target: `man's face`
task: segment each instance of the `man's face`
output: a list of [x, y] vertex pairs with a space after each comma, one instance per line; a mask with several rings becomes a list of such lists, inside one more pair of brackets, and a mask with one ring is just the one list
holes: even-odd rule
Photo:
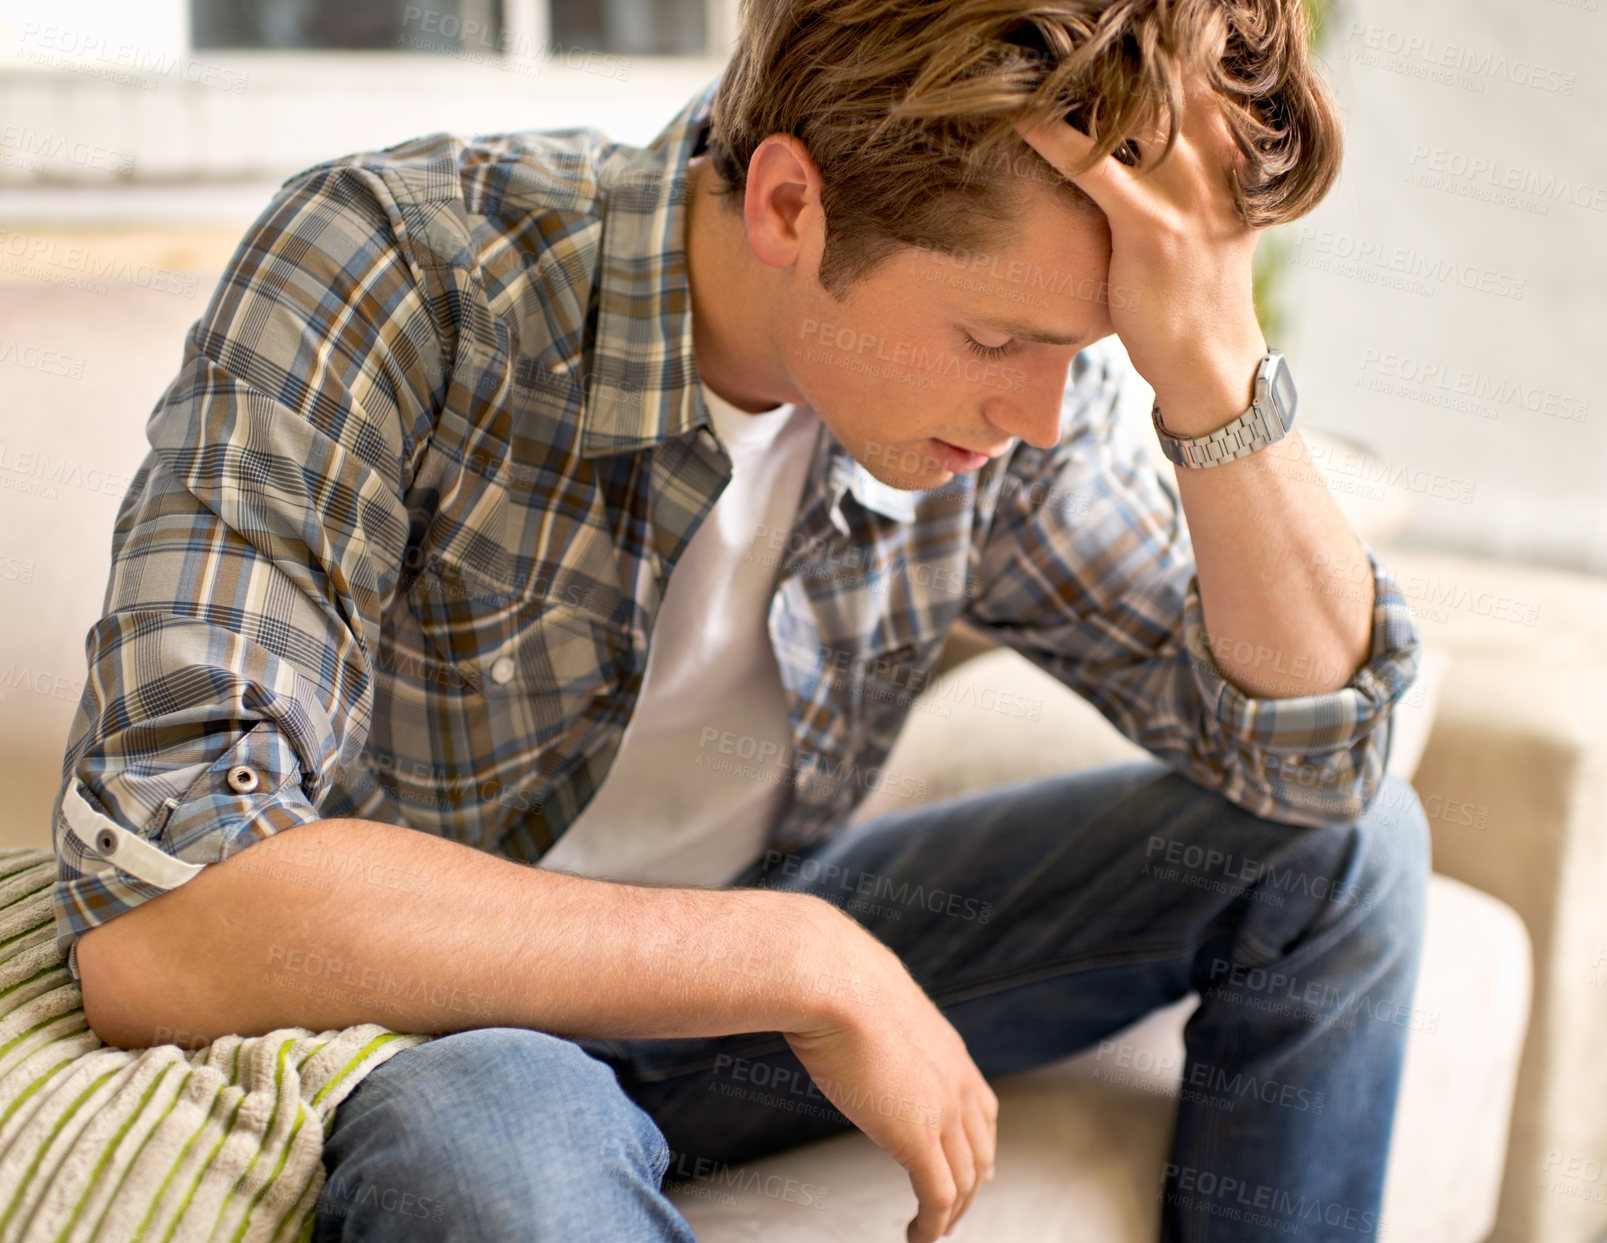
[[[783, 326], [789, 333], [783, 353], [794, 385], [853, 456], [883, 483], [906, 490], [932, 489], [1009, 451], [1017, 437], [1044, 448], [1058, 441], [1061, 400], [1070, 363], [1078, 350], [1111, 333], [1107, 280], [1111, 240], [1104, 216], [1090, 203], [1079, 209], [1047, 188], [1023, 181], [1024, 216], [1014, 228], [1000, 227], [997, 246], [971, 251], [930, 247], [902, 249], [852, 286], [843, 302], [835, 301], [815, 280], [800, 282]], [[816, 272], [823, 238], [815, 238], [810, 259]]]

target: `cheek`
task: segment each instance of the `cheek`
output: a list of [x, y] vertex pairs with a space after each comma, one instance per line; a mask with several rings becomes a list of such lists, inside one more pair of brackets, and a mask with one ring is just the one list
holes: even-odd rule
[[841, 437], [836, 422], [848, 429], [877, 430], [890, 439], [922, 424], [931, 425], [938, 406], [950, 403], [952, 394], [933, 368], [921, 365], [936, 355], [936, 348], [856, 323], [821, 324], [794, 343], [790, 360], [799, 388]]
[[932, 425], [932, 394], [875, 371], [876, 364], [858, 360], [863, 367], [818, 360], [812, 361], [802, 391], [835, 436], [857, 457], [923, 434], [919, 428]]

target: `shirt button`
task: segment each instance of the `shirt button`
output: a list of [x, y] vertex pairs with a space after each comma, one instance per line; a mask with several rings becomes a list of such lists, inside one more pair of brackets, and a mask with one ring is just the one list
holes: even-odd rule
[[109, 857], [116, 853], [118, 842], [117, 836], [110, 828], [103, 828], [97, 833], [95, 841], [95, 848], [100, 855]]
[[717, 452], [719, 448], [718, 441], [712, 432], [706, 426], [700, 428], [698, 432], [698, 440], [702, 446], [712, 452]]
[[234, 792], [242, 794], [250, 793], [258, 788], [259, 782], [259, 776], [253, 768], [243, 765], [239, 765], [230, 769], [226, 779], [229, 786]]
[[509, 657], [505, 656], [495, 660], [490, 669], [490, 678], [499, 685], [508, 683], [513, 679], [516, 669], [515, 662]]

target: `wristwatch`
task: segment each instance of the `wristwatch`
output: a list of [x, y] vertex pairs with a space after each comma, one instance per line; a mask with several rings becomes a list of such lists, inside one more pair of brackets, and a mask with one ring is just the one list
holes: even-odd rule
[[1284, 353], [1270, 349], [1259, 365], [1255, 380], [1254, 399], [1249, 409], [1227, 425], [1205, 436], [1190, 438], [1174, 436], [1162, 425], [1158, 400], [1151, 412], [1163, 454], [1175, 464], [1188, 468], [1207, 468], [1242, 458], [1284, 437], [1291, 430], [1298, 402], [1298, 396]]

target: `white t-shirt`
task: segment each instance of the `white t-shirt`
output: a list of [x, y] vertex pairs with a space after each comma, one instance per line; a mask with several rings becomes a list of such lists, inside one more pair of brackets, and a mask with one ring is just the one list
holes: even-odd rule
[[702, 386], [716, 435], [732, 459], [732, 477], [675, 565], [652, 632], [643, 688], [606, 778], [584, 810], [540, 860], [542, 866], [601, 879], [638, 883], [721, 885], [735, 878], [759, 855], [782, 802], [791, 754], [791, 731], [767, 625], [778, 563], [765, 532], [792, 528], [819, 427], [814, 410], [789, 404], [761, 414], [745, 413]]

